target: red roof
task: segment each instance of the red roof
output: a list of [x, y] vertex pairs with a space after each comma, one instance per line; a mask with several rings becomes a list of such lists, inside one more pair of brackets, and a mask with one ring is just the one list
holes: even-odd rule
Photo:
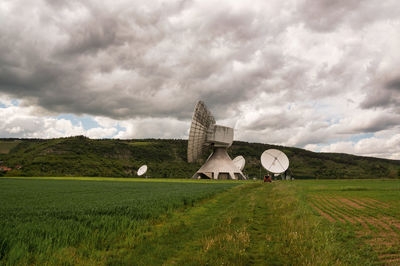
[[13, 169], [11, 168], [9, 168], [5, 166], [0, 166], [0, 171], [9, 171]]

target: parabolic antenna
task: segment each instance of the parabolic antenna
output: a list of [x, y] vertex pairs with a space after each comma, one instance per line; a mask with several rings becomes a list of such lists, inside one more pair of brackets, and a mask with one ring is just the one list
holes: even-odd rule
[[137, 174], [139, 176], [141, 176], [146, 173], [148, 168], [147, 165], [143, 165], [138, 169]]
[[288, 169], [289, 165], [289, 160], [287, 156], [281, 151], [274, 149], [267, 149], [269, 150], [264, 151], [261, 156], [261, 163], [264, 168], [268, 171], [272, 173], [279, 174], [284, 172]]
[[199, 101], [196, 105], [193, 115], [190, 130], [188, 142], [188, 151], [187, 149], [188, 162], [191, 163], [197, 161], [202, 156], [203, 147], [206, 143], [207, 130], [213, 125], [215, 124], [215, 120], [211, 113], [207, 108], [203, 101]]
[[244, 157], [240, 155], [240, 156], [235, 157], [233, 160], [233, 162], [237, 167], [239, 169], [242, 171], [243, 171], [245, 165], [245, 161]]
[[195, 162], [202, 158], [203, 148], [208, 145], [212, 147], [213, 151], [201, 168], [192, 177], [198, 179], [204, 178], [213, 179], [246, 179], [242, 172], [234, 163], [227, 153], [227, 149], [232, 145], [234, 132], [233, 128], [217, 125], [213, 116], [202, 101], [199, 101], [195, 107], [191, 125], [188, 142], [187, 158], [189, 163]]

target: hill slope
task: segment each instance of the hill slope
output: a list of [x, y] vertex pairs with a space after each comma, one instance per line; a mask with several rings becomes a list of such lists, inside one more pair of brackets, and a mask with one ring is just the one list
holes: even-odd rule
[[[103, 176], [126, 177], [135, 176], [136, 171], [143, 163], [149, 166], [148, 176], [162, 178], [190, 178], [200, 166], [200, 163], [189, 164], [186, 160], [187, 140], [158, 140], [154, 139], [134, 140], [93, 140], [81, 136], [46, 140], [38, 139], [1, 139], [0, 144], [10, 148], [7, 153], [0, 154], [0, 164], [14, 169], [2, 174], [8, 176]], [[259, 159], [262, 152], [269, 148], [278, 148], [287, 154], [290, 160], [290, 168], [295, 178], [397, 178], [400, 174], [400, 161], [357, 156], [346, 154], [324, 153], [316, 153], [301, 149], [264, 144], [241, 142], [235, 142], [229, 150], [232, 158], [238, 155], [244, 155], [246, 162], [245, 173], [251, 178], [258, 178], [266, 172], [261, 168]], [[205, 152], [203, 162], [209, 153]]]

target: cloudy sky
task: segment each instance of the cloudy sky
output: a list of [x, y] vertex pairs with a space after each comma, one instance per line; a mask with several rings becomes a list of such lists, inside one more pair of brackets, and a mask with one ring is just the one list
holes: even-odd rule
[[135, 1], [0, 0], [0, 137], [50, 138], [75, 135], [84, 135], [93, 138], [186, 138], [195, 102], [203, 100], [215, 116], [218, 124], [235, 127], [235, 139], [253, 142], [271, 143], [305, 148], [313, 151], [340, 152], [395, 159], [400, 159], [400, 0], [328, 0], [210, 1], [206, 0]]

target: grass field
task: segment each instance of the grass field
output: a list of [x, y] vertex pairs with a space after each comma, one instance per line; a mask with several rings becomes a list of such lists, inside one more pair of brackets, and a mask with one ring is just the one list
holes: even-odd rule
[[205, 183], [189, 182], [148, 182], [144, 180], [127, 182], [74, 180], [54, 180], [6, 179], [2, 178], [0, 185], [0, 264], [67, 264], [96, 265], [109, 264], [150, 265], [154, 264], [197, 265], [247, 265], [251, 264], [262, 265], [268, 264], [279, 265], [353, 265], [400, 264], [400, 180], [358, 180], [277, 182], [270, 184], [255, 182], [209, 182]]

